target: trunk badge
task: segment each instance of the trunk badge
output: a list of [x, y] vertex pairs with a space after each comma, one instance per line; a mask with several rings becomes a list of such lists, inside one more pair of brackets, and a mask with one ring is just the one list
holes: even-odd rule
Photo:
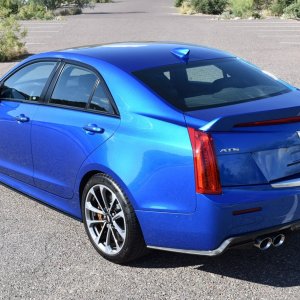
[[[221, 148], [220, 153], [227, 153], [238, 152], [241, 150], [238, 148], [224, 148], [226, 149], [222, 149]], [[299, 133], [300, 135], [300, 130]]]

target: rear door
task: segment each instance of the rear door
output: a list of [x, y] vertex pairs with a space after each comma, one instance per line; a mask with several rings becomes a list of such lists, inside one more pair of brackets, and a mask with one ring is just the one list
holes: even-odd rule
[[73, 190], [77, 174], [84, 160], [97, 148], [102, 145], [105, 141], [111, 137], [119, 125], [120, 121], [109, 92], [102, 79], [97, 72], [84, 65], [72, 63], [66, 63], [62, 66], [60, 74], [53, 82], [48, 93], [48, 102], [44, 105], [38, 108], [32, 124], [32, 149], [34, 169], [34, 180], [37, 187], [46, 191], [64, 198], [71, 198], [73, 194]]
[[30, 137], [31, 133], [32, 120], [39, 105], [38, 104], [41, 98], [47, 82], [58, 62], [52, 61], [40, 61], [38, 62], [33, 62], [19, 69], [2, 82], [0, 90], [0, 172], [2, 173], [29, 184], [33, 184], [33, 169]]

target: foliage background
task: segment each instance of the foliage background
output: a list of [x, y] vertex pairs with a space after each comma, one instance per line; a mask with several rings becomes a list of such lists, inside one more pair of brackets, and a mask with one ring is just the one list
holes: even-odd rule
[[232, 0], [175, 0], [175, 6], [181, 8], [181, 12], [191, 14], [195, 13], [214, 14], [223, 14], [228, 17], [235, 17], [246, 18], [253, 17], [258, 18], [266, 16], [283, 16], [289, 18], [300, 18], [300, 0]]
[[95, 3], [104, 3], [111, 2], [111, 0], [0, 0], [0, 62], [14, 59], [26, 54], [26, 49], [25, 44], [23, 41], [26, 35], [26, 31], [22, 29], [17, 20], [29, 20], [36, 19], [47, 20], [52, 19], [59, 15], [63, 15], [78, 14], [82, 12], [82, 7], [91, 6]]

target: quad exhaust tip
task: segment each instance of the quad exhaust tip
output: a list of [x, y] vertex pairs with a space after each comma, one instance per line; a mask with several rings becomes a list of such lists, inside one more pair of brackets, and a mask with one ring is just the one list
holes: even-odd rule
[[271, 237], [267, 237], [263, 238], [259, 238], [255, 240], [254, 246], [263, 251], [269, 249], [272, 244], [272, 242], [273, 242]]
[[274, 247], [278, 247], [282, 245], [285, 241], [285, 235], [283, 234], [278, 234], [277, 236], [273, 237], [272, 243]]
[[279, 234], [272, 237], [267, 237], [257, 238], [255, 241], [254, 246], [263, 251], [268, 249], [273, 245], [274, 247], [278, 247], [282, 245], [285, 241], [285, 235], [283, 234]]

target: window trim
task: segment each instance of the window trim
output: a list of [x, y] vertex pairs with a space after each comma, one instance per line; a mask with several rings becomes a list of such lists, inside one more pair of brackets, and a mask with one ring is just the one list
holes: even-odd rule
[[56, 62], [53, 69], [50, 74], [46, 82], [38, 101], [27, 100], [17, 99], [12, 99], [0, 98], [0, 102], [3, 101], [7, 101], [24, 103], [33, 104], [42, 104], [44, 103], [44, 99], [47, 92], [49, 86], [59, 67], [61, 62], [61, 59], [55, 58], [38, 58], [40, 59], [35, 59], [20, 65], [4, 76], [1, 80], [0, 85], [0, 90], [6, 81], [7, 80], [14, 75], [19, 71], [30, 65], [43, 62]]
[[[107, 116], [111, 117], [120, 118], [120, 113], [113, 97], [103, 77], [96, 68], [90, 65], [80, 62], [69, 59], [49, 57], [41, 58], [34, 59], [20, 65], [3, 76], [0, 82], [0, 89], [5, 81], [12, 76], [17, 72], [23, 68], [29, 65], [40, 62], [56, 62], [56, 64], [46, 83], [41, 95], [38, 101], [34, 101], [18, 99], [0, 99], [0, 101], [6, 101], [39, 105], [49, 106], [67, 109], [80, 111]], [[113, 108], [114, 112], [113, 114], [88, 108], [79, 108], [49, 103], [48, 97], [51, 97], [54, 88], [58, 79], [63, 68], [66, 63], [79, 66], [88, 69], [93, 72], [97, 75], [99, 84], [101, 84]], [[92, 97], [98, 85], [96, 85], [94, 90], [91, 96]]]
[[[44, 104], [48, 106], [61, 108], [92, 113], [108, 116], [120, 118], [120, 114], [116, 104], [106, 83], [104, 79], [97, 69], [90, 65], [80, 62], [69, 59], [62, 59], [59, 67], [56, 71], [55, 75], [52, 79], [47, 90], [44, 101]], [[88, 70], [92, 72], [96, 75], [97, 79], [92, 92], [88, 101], [85, 108], [82, 108], [54, 103], [50, 103], [51, 97], [59, 79], [64, 68], [66, 64], [80, 67]], [[88, 108], [98, 85], [102, 86], [107, 96], [114, 111], [114, 113], [110, 113]]]

